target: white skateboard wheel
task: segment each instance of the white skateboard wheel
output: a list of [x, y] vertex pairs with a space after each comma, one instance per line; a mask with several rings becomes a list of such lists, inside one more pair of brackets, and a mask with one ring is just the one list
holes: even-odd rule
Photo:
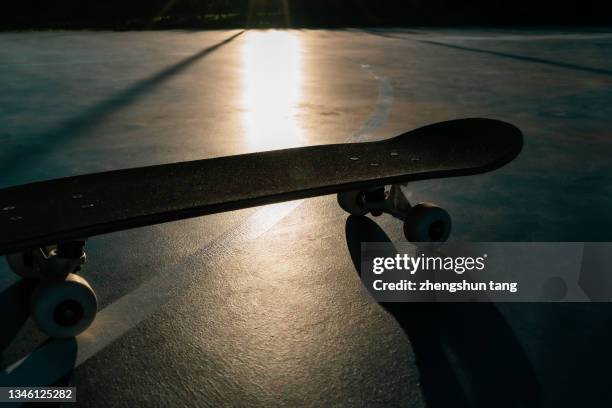
[[348, 192], [341, 192], [337, 194], [337, 201], [341, 208], [350, 214], [358, 216], [366, 215], [370, 211], [363, 205], [363, 192], [357, 191], [352, 191]]
[[445, 242], [449, 237], [451, 230], [451, 218], [447, 211], [431, 203], [420, 203], [413, 207], [409, 212], [404, 222], [404, 234], [407, 240], [414, 242]]
[[76, 336], [86, 330], [92, 323], [97, 312], [97, 298], [94, 291], [86, 280], [77, 274], [69, 274], [63, 279], [52, 279], [42, 281], [32, 295], [30, 304], [32, 317], [39, 329], [51, 338], [68, 338]]

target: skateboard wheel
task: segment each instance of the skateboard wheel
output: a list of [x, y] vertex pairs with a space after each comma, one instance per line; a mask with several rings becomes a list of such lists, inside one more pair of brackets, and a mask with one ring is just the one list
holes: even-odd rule
[[28, 279], [35, 279], [41, 276], [34, 271], [33, 264], [32, 253], [30, 250], [25, 252], [16, 253], [8, 254], [6, 257], [7, 262], [12, 271], [17, 275], [23, 278]]
[[62, 279], [52, 279], [41, 282], [32, 295], [30, 304], [32, 317], [39, 329], [51, 338], [68, 338], [76, 336], [86, 330], [93, 321], [97, 312], [97, 297], [88, 282], [81, 276], [74, 274], [69, 274]]
[[349, 192], [342, 192], [337, 194], [337, 201], [341, 208], [350, 214], [358, 216], [366, 215], [370, 211], [363, 205], [363, 199], [364, 193], [360, 191], [351, 191]]
[[443, 242], [447, 240], [451, 231], [451, 218], [447, 211], [431, 203], [420, 203], [413, 207], [408, 214], [404, 222], [404, 234], [407, 240], [414, 242]]

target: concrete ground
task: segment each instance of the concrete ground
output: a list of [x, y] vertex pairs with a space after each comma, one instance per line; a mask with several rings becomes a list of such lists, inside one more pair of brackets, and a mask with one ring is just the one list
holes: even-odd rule
[[[385, 138], [433, 122], [472, 115], [511, 121], [525, 132], [525, 148], [517, 160], [496, 172], [474, 177], [414, 183], [409, 190], [415, 201], [435, 201], [454, 216], [453, 239], [479, 241], [612, 241], [612, 30], [352, 30], [109, 32], [37, 32], [0, 34], [0, 187], [69, 175], [302, 145]], [[359, 241], [402, 240], [401, 223], [388, 217], [362, 220], [347, 218], [330, 196], [187, 220], [97, 237], [89, 241], [85, 275], [99, 293], [99, 316], [90, 329], [75, 340], [48, 341], [26, 316], [30, 284], [18, 281], [5, 264], [0, 264], [0, 385], [76, 385], [79, 405], [266, 406], [543, 406], [610, 406], [609, 372], [612, 365], [612, 307], [608, 304], [397, 304], [386, 307], [371, 302], [362, 291], [351, 255]]]

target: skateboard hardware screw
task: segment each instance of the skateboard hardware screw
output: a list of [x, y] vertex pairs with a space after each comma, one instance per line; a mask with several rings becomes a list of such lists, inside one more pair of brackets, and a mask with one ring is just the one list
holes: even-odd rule
[[359, 160], [359, 157], [350, 157], [349, 159], [353, 161], [355, 161]]
[[85, 204], [80, 207], [83, 209], [94, 207], [94, 204], [92, 203], [88, 203], [90, 204]]
[[71, 198], [74, 199], [79, 199], [83, 198], [83, 195], [81, 194], [74, 194], [76, 195], [72, 195]]
[[5, 211], [10, 211], [15, 209], [17, 207], [13, 206], [5, 206], [7, 207], [3, 207], [2, 210]]
[[22, 219], [23, 217], [18, 215], [16, 216], [14, 216], [10, 217], [10, 220], [13, 221], [17, 221]]

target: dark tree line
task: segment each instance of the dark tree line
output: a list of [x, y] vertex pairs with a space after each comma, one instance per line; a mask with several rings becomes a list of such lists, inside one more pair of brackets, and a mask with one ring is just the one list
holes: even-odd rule
[[135, 29], [183, 27], [206, 28], [257, 26], [285, 26], [289, 20], [292, 26], [301, 27], [444, 25], [583, 25], [594, 24], [603, 25], [612, 23], [612, 14], [608, 2], [589, 0], [517, 0], [513, 1], [477, 0], [234, 0], [49, 0], [4, 0], [3, 10], [0, 16], [0, 28], [7, 29], [50, 28], [90, 28]]

